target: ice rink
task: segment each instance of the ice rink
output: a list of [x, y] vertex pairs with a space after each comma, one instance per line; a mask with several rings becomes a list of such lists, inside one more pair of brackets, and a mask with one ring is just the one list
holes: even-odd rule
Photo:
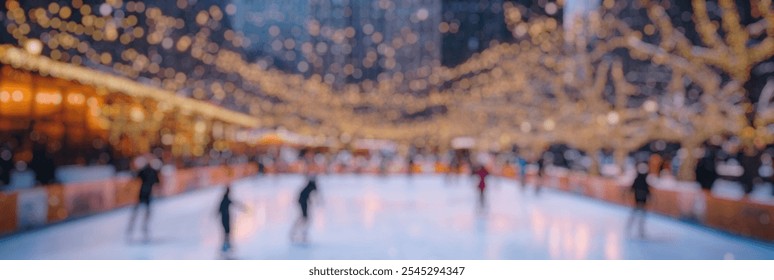
[[[657, 215], [648, 215], [646, 238], [625, 234], [625, 225], [630, 209], [563, 192], [547, 189], [537, 194], [529, 187], [523, 190], [512, 180], [490, 177], [487, 192], [490, 207], [483, 213], [477, 213], [475, 181], [469, 177], [449, 178], [435, 175], [395, 176], [383, 177], [376, 175], [322, 175], [318, 181], [322, 202], [310, 207], [312, 222], [309, 244], [292, 244], [287, 233], [298, 216], [297, 195], [306, 181], [301, 175], [278, 175], [242, 179], [236, 183], [231, 197], [248, 205], [248, 210], [243, 213], [235, 210], [234, 236], [235, 258], [242, 259], [774, 259], [774, 245], [750, 240]], [[125, 234], [131, 208], [125, 208], [0, 239], [0, 259], [218, 259], [222, 236], [217, 208], [222, 194], [222, 188], [210, 188], [154, 201], [150, 242], [140, 242], [139, 232], [133, 241], [127, 241]]]

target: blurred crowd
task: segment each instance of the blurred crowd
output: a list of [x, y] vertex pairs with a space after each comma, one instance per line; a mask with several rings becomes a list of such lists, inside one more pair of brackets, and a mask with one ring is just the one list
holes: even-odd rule
[[[484, 165], [495, 174], [523, 177], [527, 174], [543, 174], [547, 169], [551, 172], [583, 172], [609, 177], [622, 176], [638, 162], [647, 162], [650, 167], [650, 173], [659, 177], [685, 180], [681, 173], [689, 153], [677, 144], [656, 141], [618, 160], [613, 150], [602, 150], [596, 155], [588, 154], [564, 145], [552, 145], [540, 151], [514, 148], [507, 151], [476, 151], [472, 149], [454, 149], [447, 151], [414, 147], [401, 151], [394, 149], [377, 149], [369, 150], [345, 149], [334, 151], [327, 149], [282, 146], [272, 147], [248, 154], [233, 152], [229, 150], [212, 150], [199, 157], [173, 157], [169, 151], [158, 148], [149, 153], [163, 165], [173, 168], [184, 168], [249, 163], [256, 164], [260, 173], [299, 173], [314, 168], [319, 172], [332, 173], [370, 173], [375, 174], [412, 173], [448, 173], [471, 174], [475, 166]], [[690, 153], [695, 157], [690, 173], [703, 190], [711, 191], [718, 179], [734, 183], [746, 194], [750, 194], [757, 188], [774, 184], [774, 148], [745, 145], [735, 138], [728, 138], [721, 141], [713, 139]], [[21, 160], [16, 156], [20, 153], [7, 143], [0, 146], [0, 188], [9, 189], [16, 175], [32, 172], [35, 182], [24, 187], [43, 185], [66, 181], [59, 178], [57, 170], [61, 161], [43, 145], [36, 145], [27, 160]], [[133, 157], [116, 156], [109, 148], [103, 148], [66, 167], [107, 166], [117, 174], [134, 171]]]

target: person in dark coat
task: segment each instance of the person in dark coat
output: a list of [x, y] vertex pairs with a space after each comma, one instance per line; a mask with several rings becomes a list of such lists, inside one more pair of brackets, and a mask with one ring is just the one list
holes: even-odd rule
[[708, 147], [705, 151], [705, 155], [701, 158], [697, 164], [695, 174], [696, 180], [700, 185], [703, 190], [708, 192], [711, 191], [713, 184], [717, 180], [719, 176], [716, 169], [716, 157], [714, 153]]
[[541, 190], [543, 182], [545, 179], [545, 172], [546, 166], [548, 163], [546, 162], [548, 157], [549, 157], [548, 151], [547, 151], [540, 155], [536, 163], [538, 168], [537, 172], [537, 176], [535, 184], [535, 194], [539, 194]]
[[[774, 172], [770, 172], [769, 175], [764, 178], [765, 182], [767, 182], [772, 185], [771, 191], [771, 195], [774, 196]], [[770, 155], [770, 160], [766, 162], [769, 166], [767, 167], [773, 169], [774, 171], [774, 155], [771, 154], [771, 151], [768, 151], [769, 157]]]
[[53, 162], [45, 147], [41, 144], [36, 146], [33, 151], [33, 157], [29, 165], [31, 169], [35, 172], [35, 177], [37, 182], [42, 185], [46, 185], [50, 184], [54, 182], [55, 176], [56, 167]]
[[221, 222], [224, 234], [223, 237], [224, 237], [221, 251], [225, 253], [230, 251], [232, 246], [231, 243], [231, 206], [233, 205], [238, 207], [241, 211], [246, 211], [246, 207], [242, 204], [238, 202], [231, 199], [230, 194], [231, 186], [227, 185], [220, 203], [218, 208], [218, 212], [221, 217]]
[[522, 191], [526, 189], [527, 179], [527, 170], [528, 164], [527, 160], [522, 157], [523, 156], [518, 156], [517, 159], [519, 167], [519, 181]]
[[138, 170], [137, 175], [141, 182], [138, 200], [138, 202], [133, 209], [127, 231], [127, 238], [130, 238], [132, 233], [138, 211], [141, 206], [144, 206], [145, 210], [145, 214], [142, 228], [145, 242], [149, 240], [149, 222], [151, 214], [151, 200], [153, 187], [160, 183], [159, 175], [159, 171], [153, 167], [151, 161], [154, 160], [152, 156], [147, 155], [143, 157], [143, 167]]
[[11, 172], [14, 168], [13, 159], [13, 155], [12, 150], [8, 148], [0, 145], [0, 188], [6, 185], [10, 185], [11, 181], [10, 176]]
[[386, 176], [387, 174], [387, 160], [383, 157], [379, 159], [379, 163], [378, 174], [381, 176]]
[[743, 173], [739, 179], [744, 191], [745, 195], [749, 195], [753, 191], [755, 178], [759, 177], [758, 169], [761, 167], [760, 155], [756, 153], [755, 149], [749, 146], [745, 146], [739, 156], [739, 163], [743, 169]]
[[310, 175], [306, 185], [299, 194], [298, 201], [301, 211], [301, 215], [292, 228], [290, 234], [291, 241], [304, 243], [308, 241], [309, 213], [309, 205], [312, 200], [312, 196], [317, 196], [318, 194], [316, 179], [316, 175]]
[[256, 155], [255, 160], [257, 167], [258, 175], [262, 175], [265, 174], [266, 170], [265, 169], [265, 165], [261, 156], [257, 156]]
[[627, 232], [631, 232], [632, 227], [637, 218], [639, 221], [639, 234], [643, 239], [645, 236], [645, 221], [647, 200], [650, 195], [650, 187], [647, 181], [649, 173], [649, 165], [645, 162], [641, 162], [636, 165], [636, 170], [637, 174], [632, 185], [631, 190], [634, 194], [635, 206], [627, 223]]
[[453, 155], [449, 165], [449, 171], [448, 173], [453, 175], [459, 172], [460, 166], [461, 165], [459, 160], [457, 156], [455, 155]]

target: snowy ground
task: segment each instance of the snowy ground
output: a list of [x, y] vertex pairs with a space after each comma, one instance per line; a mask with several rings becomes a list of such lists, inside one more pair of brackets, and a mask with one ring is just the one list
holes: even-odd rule
[[[725, 259], [774, 259], [774, 244], [757, 242], [655, 215], [648, 216], [648, 236], [643, 239], [623, 233], [630, 209], [549, 189], [537, 194], [529, 187], [524, 191], [512, 180], [491, 177], [488, 193], [490, 203], [488, 211], [482, 214], [476, 212], [474, 181], [467, 177], [448, 178], [435, 175], [398, 176], [382, 177], [374, 175], [338, 175], [322, 176], [319, 181], [323, 202], [310, 209], [313, 221], [310, 244], [304, 245], [291, 244], [287, 233], [299, 213], [296, 202], [298, 193], [305, 179], [298, 175], [279, 175], [245, 179], [237, 182], [232, 197], [248, 205], [248, 212], [235, 215], [235, 258], [244, 259]], [[217, 259], [221, 240], [220, 225], [216, 210], [222, 189], [213, 188], [154, 201], [151, 242], [127, 242], [124, 233], [131, 209], [126, 208], [0, 239], [0, 259]]]

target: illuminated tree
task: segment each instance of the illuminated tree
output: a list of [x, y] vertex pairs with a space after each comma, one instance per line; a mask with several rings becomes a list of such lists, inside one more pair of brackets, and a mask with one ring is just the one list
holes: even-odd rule
[[[610, 16], [604, 13], [594, 14], [589, 20], [593, 27], [581, 34], [565, 30], [550, 18], [532, 16], [527, 22], [521, 15], [522, 9], [507, 4], [505, 12], [508, 24], [519, 43], [506, 46], [509, 51], [500, 51], [497, 62], [490, 66], [477, 69], [478, 71], [503, 72], [506, 78], [495, 84], [486, 79], [480, 85], [477, 78], [472, 78], [471, 92], [485, 89], [476, 103], [481, 114], [495, 113], [511, 117], [493, 118], [507, 124], [489, 123], [489, 132], [481, 135], [485, 137], [498, 136], [492, 130], [498, 131], [501, 138], [513, 140], [524, 146], [543, 147], [552, 143], [565, 143], [586, 152], [595, 160], [590, 172], [598, 173], [599, 153], [600, 149], [613, 149], [620, 165], [627, 153], [653, 138], [660, 124], [658, 116], [651, 114], [655, 110], [633, 99], [638, 92], [636, 88], [625, 80], [620, 53], [626, 54], [628, 30], [617, 25], [603, 25], [601, 15]], [[618, 22], [606, 17], [605, 22]]]
[[719, 0], [721, 23], [712, 20], [705, 1], [692, 1], [695, 27], [701, 42], [693, 42], [682, 32], [674, 27], [663, 6], [654, 1], [648, 1], [646, 6], [648, 15], [655, 27], [649, 27], [643, 32], [658, 35], [654, 43], [637, 36], [630, 36], [629, 44], [634, 52], [673, 69], [673, 81], [670, 94], [677, 100], [684, 100], [686, 89], [684, 80], [688, 80], [702, 91], [699, 103], [686, 106], [682, 104], [671, 110], [663, 106], [661, 111], [669, 118], [671, 128], [685, 149], [686, 153], [685, 161], [680, 170], [680, 178], [693, 179], [692, 171], [696, 161], [695, 148], [712, 136], [727, 132], [738, 134], [751, 146], [754, 142], [763, 143], [767, 132], [760, 128], [769, 125], [759, 118], [761, 112], [754, 112], [747, 92], [743, 86], [750, 79], [750, 73], [754, 66], [774, 56], [774, 9], [770, 1], [751, 1], [752, 15], [760, 20], [744, 27], [740, 22], [740, 14], [733, 0]]

